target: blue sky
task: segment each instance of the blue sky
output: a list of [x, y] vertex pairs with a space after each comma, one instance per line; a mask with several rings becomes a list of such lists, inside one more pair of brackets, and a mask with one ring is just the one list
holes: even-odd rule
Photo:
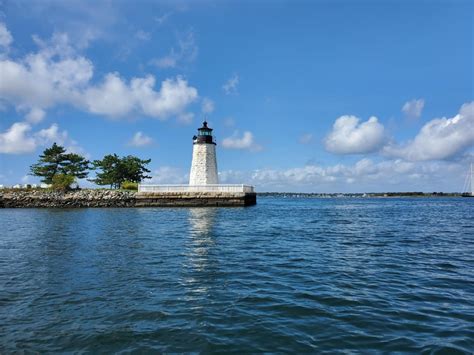
[[221, 183], [253, 183], [259, 191], [361, 192], [372, 191], [461, 191], [473, 153], [474, 137], [473, 70], [473, 4], [468, 1], [195, 1], [191, 2], [159, 1], [94, 2], [90, 1], [1, 1], [0, 9], [0, 185], [38, 181], [26, 173], [43, 149], [55, 141], [92, 159], [99, 159], [107, 153], [130, 154], [152, 159], [153, 183], [187, 183], [191, 159], [192, 137], [205, 116], [215, 130]]

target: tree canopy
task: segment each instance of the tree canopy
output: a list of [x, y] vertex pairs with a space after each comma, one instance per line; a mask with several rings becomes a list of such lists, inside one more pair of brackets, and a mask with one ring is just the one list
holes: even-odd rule
[[75, 178], [82, 179], [88, 177], [89, 161], [79, 154], [71, 153], [67, 153], [65, 148], [55, 143], [51, 147], [44, 150], [42, 155], [40, 155], [38, 163], [31, 165], [30, 170], [31, 174], [35, 176], [42, 177], [41, 181], [48, 184], [52, 184], [54, 177], [59, 174], [64, 175], [71, 176]]
[[120, 188], [123, 183], [127, 181], [138, 183], [145, 179], [148, 179], [152, 177], [145, 175], [151, 172], [146, 167], [151, 161], [151, 159], [146, 160], [142, 160], [137, 157], [129, 155], [121, 158], [116, 154], [111, 154], [104, 156], [103, 160], [94, 160], [92, 163], [94, 169], [99, 171], [95, 173], [97, 178], [89, 180], [99, 185], [109, 185], [113, 188]]

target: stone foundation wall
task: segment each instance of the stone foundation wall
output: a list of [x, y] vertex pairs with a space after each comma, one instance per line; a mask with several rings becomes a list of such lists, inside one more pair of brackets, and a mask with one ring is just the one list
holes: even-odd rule
[[256, 204], [256, 193], [245, 193], [241, 192], [237, 193], [223, 192], [163, 192], [159, 193], [138, 193], [136, 197], [136, 207], [155, 206], [236, 206], [248, 206]]
[[89, 189], [70, 192], [60, 192], [44, 190], [16, 190], [0, 191], [0, 208], [73, 208], [96, 207], [155, 207], [198, 206], [247, 206], [256, 204], [256, 193], [250, 193], [197, 192], [163, 193], [137, 193], [132, 191], [100, 190]]

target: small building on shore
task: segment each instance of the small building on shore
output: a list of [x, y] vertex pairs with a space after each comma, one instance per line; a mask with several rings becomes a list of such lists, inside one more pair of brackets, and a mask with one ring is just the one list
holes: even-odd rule
[[212, 128], [208, 127], [208, 123], [204, 121], [202, 127], [198, 128], [197, 135], [193, 135], [193, 147], [192, 160], [188, 185], [178, 184], [159, 185], [147, 184], [140, 184], [138, 188], [138, 197], [143, 200], [144, 205], [154, 205], [152, 201], [155, 201], [157, 206], [167, 205], [172, 206], [246, 206], [256, 204], [256, 194], [253, 186], [242, 184], [219, 184], [218, 175], [216, 149], [217, 144], [214, 139]]

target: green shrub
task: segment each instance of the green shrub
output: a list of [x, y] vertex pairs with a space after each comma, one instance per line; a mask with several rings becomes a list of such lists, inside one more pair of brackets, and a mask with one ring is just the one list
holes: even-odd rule
[[75, 177], [71, 175], [62, 174], [58, 174], [52, 177], [52, 188], [55, 190], [65, 191], [70, 190], [71, 185], [75, 182]]
[[138, 183], [127, 181], [126, 181], [121, 184], [121, 188], [127, 190], [133, 190], [137, 191], [138, 189]]

